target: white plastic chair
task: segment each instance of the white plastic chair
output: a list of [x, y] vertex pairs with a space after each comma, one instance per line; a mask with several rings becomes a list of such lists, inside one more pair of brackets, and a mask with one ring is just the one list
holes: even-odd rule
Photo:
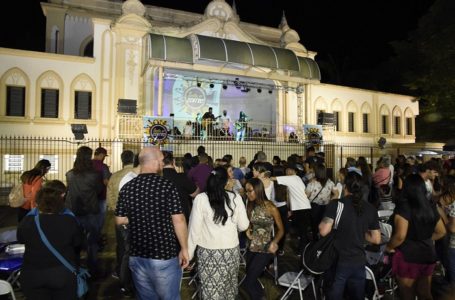
[[8, 281], [2, 280], [0, 280], [0, 295], [12, 294], [11, 295], [13, 300], [17, 300], [16, 299], [13, 289], [11, 285]]

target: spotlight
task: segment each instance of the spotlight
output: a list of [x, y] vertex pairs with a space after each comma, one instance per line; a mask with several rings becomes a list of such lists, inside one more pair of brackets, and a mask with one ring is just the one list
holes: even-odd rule
[[197, 87], [201, 87], [201, 83], [199, 82], [197, 82]]
[[260, 89], [259, 87], [257, 90], [258, 93], [261, 93], [262, 91], [261, 87]]
[[210, 83], [209, 87], [212, 88], [214, 88], [214, 84], [212, 83]]
[[225, 84], [223, 84], [222, 88], [225, 90], [229, 87]]
[[269, 90], [268, 93], [271, 94], [272, 94], [272, 90]]
[[241, 87], [240, 83], [239, 78], [235, 78], [234, 82], [234, 86], [238, 89], [241, 89]]

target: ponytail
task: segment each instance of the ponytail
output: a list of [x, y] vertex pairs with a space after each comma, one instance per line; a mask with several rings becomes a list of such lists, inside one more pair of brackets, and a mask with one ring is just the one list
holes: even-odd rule
[[345, 179], [345, 187], [347, 190], [351, 195], [354, 208], [358, 216], [362, 215], [363, 211], [362, 188], [362, 184], [361, 186], [362, 177], [356, 172], [352, 171], [347, 173], [347, 175]]

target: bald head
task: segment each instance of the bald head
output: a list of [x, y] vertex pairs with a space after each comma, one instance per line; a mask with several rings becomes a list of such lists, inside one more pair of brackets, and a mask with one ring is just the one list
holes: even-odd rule
[[141, 169], [141, 173], [157, 173], [162, 170], [163, 164], [163, 155], [159, 148], [157, 147], [147, 147], [142, 149], [139, 155], [139, 162]]

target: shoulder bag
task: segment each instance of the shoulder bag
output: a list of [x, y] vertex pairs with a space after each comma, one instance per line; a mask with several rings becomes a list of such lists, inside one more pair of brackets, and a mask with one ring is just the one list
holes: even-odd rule
[[82, 298], [88, 291], [88, 285], [87, 280], [90, 276], [87, 270], [83, 268], [79, 268], [77, 269], [68, 262], [50, 243], [41, 228], [39, 220], [39, 214], [36, 214], [34, 218], [35, 219], [35, 223], [39, 232], [41, 238], [43, 242], [47, 247], [59, 261], [77, 277], [77, 294], [78, 298]]
[[307, 270], [313, 274], [319, 275], [325, 272], [330, 268], [337, 262], [338, 258], [338, 253], [334, 245], [337, 228], [341, 217], [344, 206], [344, 204], [338, 201], [336, 217], [335, 220], [334, 225], [330, 233], [316, 241], [311, 242], [307, 244], [302, 255], [303, 259], [303, 264]]

